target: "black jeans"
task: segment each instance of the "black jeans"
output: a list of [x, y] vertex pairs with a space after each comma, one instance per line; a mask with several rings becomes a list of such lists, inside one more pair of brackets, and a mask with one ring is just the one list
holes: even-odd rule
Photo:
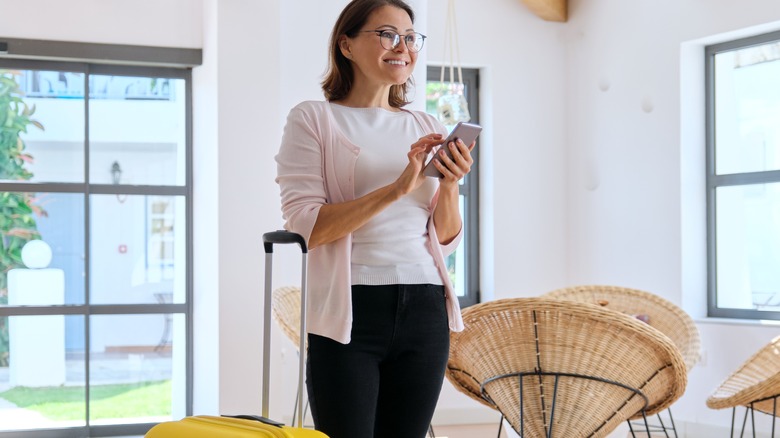
[[441, 389], [449, 351], [449, 333], [443, 286], [427, 285], [394, 285], [390, 286], [352, 286], [353, 321], [350, 344], [345, 345], [325, 337], [309, 334], [307, 370], [307, 387], [315, 428], [334, 438], [423, 438], [431, 421]]

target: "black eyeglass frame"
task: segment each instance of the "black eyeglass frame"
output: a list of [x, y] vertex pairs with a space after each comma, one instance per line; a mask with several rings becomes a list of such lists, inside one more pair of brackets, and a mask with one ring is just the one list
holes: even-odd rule
[[[427, 36], [419, 32], [413, 32], [403, 35], [400, 34], [392, 30], [384, 29], [378, 29], [374, 30], [363, 30], [357, 32], [363, 33], [372, 32], [377, 34], [380, 38], [380, 44], [384, 49], [389, 51], [394, 50], [398, 47], [401, 42], [403, 36], [404, 43], [410, 52], [418, 53], [424, 47], [424, 43]], [[386, 33], [394, 35], [393, 41], [396, 43], [391, 48], [387, 48], [382, 42], [384, 38], [382, 35]], [[413, 50], [409, 43], [408, 38], [413, 35], [418, 36], [421, 41], [419, 49]]]

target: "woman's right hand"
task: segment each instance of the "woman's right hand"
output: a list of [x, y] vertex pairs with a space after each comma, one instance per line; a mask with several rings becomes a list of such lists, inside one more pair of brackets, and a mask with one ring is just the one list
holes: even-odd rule
[[404, 170], [395, 183], [396, 188], [401, 196], [405, 195], [415, 190], [420, 187], [426, 178], [422, 173], [425, 162], [428, 155], [435, 146], [442, 144], [443, 140], [442, 134], [429, 134], [421, 138], [412, 145], [408, 155], [409, 163]]
[[409, 163], [396, 181], [359, 198], [349, 201], [333, 204], [325, 204], [320, 207], [314, 227], [308, 241], [309, 249], [332, 242], [352, 232], [363, 225], [380, 212], [406, 194], [418, 188], [423, 182], [425, 177], [422, 172], [426, 157], [433, 147], [443, 142], [443, 136], [439, 134], [431, 134], [421, 138], [412, 145], [408, 155]]

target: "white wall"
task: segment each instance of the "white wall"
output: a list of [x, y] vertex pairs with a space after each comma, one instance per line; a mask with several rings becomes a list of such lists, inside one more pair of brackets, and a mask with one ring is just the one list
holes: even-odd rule
[[[465, 66], [480, 68], [480, 121], [484, 128], [480, 143], [481, 226], [482, 288], [483, 300], [535, 295], [559, 286], [566, 276], [565, 244], [566, 204], [565, 133], [565, 89], [561, 85], [565, 79], [565, 51], [560, 40], [561, 24], [541, 21], [525, 8], [520, 1], [485, 0], [478, 2], [456, 1], [457, 30], [461, 61]], [[498, 415], [456, 391], [446, 380], [434, 419], [434, 424], [498, 422]], [[448, 0], [429, 0], [426, 48], [429, 64], [441, 65], [451, 60], [445, 53], [445, 28]]]
[[[704, 401], [728, 374], [779, 332], [777, 326], [725, 323], [704, 318], [705, 293], [704, 232], [703, 40], [717, 42], [713, 35], [780, 20], [776, 2], [759, 0], [737, 2], [696, 0], [672, 1], [571, 0], [571, 20], [566, 24], [562, 41], [567, 50], [567, 125], [568, 207], [568, 284], [607, 283], [649, 290], [685, 307], [699, 322], [706, 359], [690, 373], [686, 394], [674, 407], [675, 421], [725, 426], [730, 423], [730, 412], [709, 410]], [[780, 29], [780, 22], [753, 32]], [[690, 430], [687, 436], [701, 436]]]
[[[462, 63], [481, 69], [483, 209], [483, 290], [488, 298], [531, 296], [568, 284], [611, 283], [655, 291], [701, 317], [702, 284], [700, 200], [700, 175], [701, 133], [697, 129], [700, 102], [687, 101], [680, 81], [697, 88], [696, 61], [689, 76], [680, 75], [686, 53], [696, 57], [701, 45], [685, 43], [732, 30], [780, 20], [780, 10], [772, 0], [635, 0], [571, 0], [568, 23], [549, 23], [536, 18], [518, 0], [484, 0], [480, 2], [457, 2]], [[319, 79], [326, 66], [325, 50], [330, 27], [345, 1], [287, 0], [250, 1], [184, 0], [129, 2], [29, 0], [22, 3], [0, 0], [0, 10], [20, 12], [0, 15], [0, 36], [91, 42], [204, 48], [204, 64], [194, 70], [195, 174], [196, 414], [259, 410], [260, 306], [262, 263], [259, 235], [281, 225], [273, 161], [287, 112], [297, 101], [320, 98]], [[776, 327], [708, 322], [700, 324], [707, 361], [691, 373], [688, 391], [674, 410], [681, 422], [727, 424], [729, 414], [706, 409], [703, 402], [718, 383], [741, 362], [778, 332]], [[416, 26], [430, 36], [424, 53], [430, 63], [441, 61], [446, 0], [417, 0], [414, 4], [428, 19]], [[436, 417], [447, 423], [494, 418], [463, 396], [446, 387]], [[296, 251], [282, 251], [277, 258], [277, 285], [298, 282]], [[275, 367], [291, 358], [289, 345], [276, 338]], [[84, 11], [98, 11], [98, 21]], [[680, 123], [693, 114], [689, 127]]]
[[202, 0], [171, 0], [163, 2], [152, 0], [141, 0], [130, 2], [109, 2], [98, 0], [61, 1], [57, 0], [33, 0], [21, 2], [10, 0], [0, 0], [0, 36], [17, 38], [98, 43], [144, 45], [148, 46], [198, 48], [202, 46], [202, 30], [201, 26]]
[[[480, 140], [482, 200], [488, 207], [481, 216], [483, 255], [483, 293], [489, 298], [536, 295], [559, 285], [566, 274], [565, 245], [566, 203], [565, 128], [566, 91], [564, 86], [566, 67], [565, 51], [561, 41], [562, 24], [542, 21], [527, 10], [520, 1], [486, 0], [478, 2], [455, 2], [461, 62], [466, 66], [480, 68], [481, 122], [485, 128]], [[428, 0], [428, 36], [425, 50], [432, 65], [447, 62], [444, 51], [444, 28], [448, 2], [444, 0]]]

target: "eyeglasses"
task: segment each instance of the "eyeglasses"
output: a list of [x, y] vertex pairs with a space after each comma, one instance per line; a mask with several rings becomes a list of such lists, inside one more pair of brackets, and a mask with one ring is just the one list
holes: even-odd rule
[[385, 50], [395, 50], [399, 45], [402, 38], [410, 52], [419, 52], [423, 47], [426, 36], [418, 32], [410, 33], [402, 36], [393, 31], [387, 30], [365, 30], [359, 32], [372, 32], [377, 34], [380, 38], [380, 43]]

